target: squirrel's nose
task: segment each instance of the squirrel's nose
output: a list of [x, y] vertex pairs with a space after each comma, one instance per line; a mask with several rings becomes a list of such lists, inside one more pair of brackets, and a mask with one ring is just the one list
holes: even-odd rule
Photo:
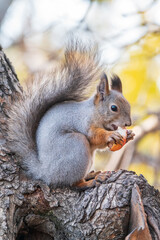
[[130, 118], [125, 124], [125, 126], [131, 126], [132, 122]]

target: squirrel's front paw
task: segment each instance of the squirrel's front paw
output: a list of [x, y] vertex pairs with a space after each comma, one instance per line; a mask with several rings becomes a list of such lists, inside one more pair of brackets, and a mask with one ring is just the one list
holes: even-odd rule
[[113, 131], [107, 139], [107, 146], [110, 148], [112, 148], [113, 144], [118, 144], [122, 145], [123, 140], [123, 136], [116, 131]]
[[133, 130], [127, 130], [127, 135], [126, 142], [127, 142], [131, 140], [133, 140], [133, 139], [135, 135], [132, 131]]

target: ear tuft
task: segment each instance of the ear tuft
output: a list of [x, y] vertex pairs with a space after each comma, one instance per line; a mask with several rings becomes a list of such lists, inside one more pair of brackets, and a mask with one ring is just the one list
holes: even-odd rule
[[122, 83], [120, 79], [117, 75], [114, 74], [111, 79], [111, 89], [115, 90], [121, 93], [122, 93]]
[[97, 88], [97, 94], [96, 94], [94, 103], [97, 104], [101, 101], [103, 101], [105, 98], [107, 94], [108, 96], [109, 92], [109, 87], [107, 75], [106, 75], [104, 72], [101, 76], [100, 82]]
[[109, 93], [109, 85], [107, 76], [104, 71], [102, 75], [101, 74], [101, 79], [100, 83], [99, 88], [103, 88], [103, 93], [104, 91], [105, 95], [108, 95]]

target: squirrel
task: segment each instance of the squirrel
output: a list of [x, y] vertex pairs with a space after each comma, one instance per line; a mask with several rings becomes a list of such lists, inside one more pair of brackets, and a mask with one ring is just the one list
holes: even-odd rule
[[[84, 178], [88, 173], [93, 163], [94, 153], [96, 149], [103, 149], [121, 141], [122, 137], [119, 133], [115, 131], [118, 127], [131, 126], [130, 105], [122, 94], [122, 84], [120, 78], [116, 75], [111, 76], [111, 88], [109, 88], [109, 84], [107, 76], [103, 73], [97, 48], [89, 46], [77, 41], [72, 42], [66, 49], [64, 58], [60, 66], [51, 73], [34, 79], [27, 83], [26, 89], [12, 105], [9, 112], [8, 127], [8, 137], [10, 149], [21, 157], [23, 166], [25, 166], [27, 174], [34, 179], [42, 180], [45, 183], [54, 187], [74, 186], [85, 187], [93, 187], [93, 181], [85, 182]], [[134, 133], [131, 130], [127, 132], [127, 141], [133, 139]], [[96, 92], [90, 98], [89, 93], [96, 85], [99, 80]]]

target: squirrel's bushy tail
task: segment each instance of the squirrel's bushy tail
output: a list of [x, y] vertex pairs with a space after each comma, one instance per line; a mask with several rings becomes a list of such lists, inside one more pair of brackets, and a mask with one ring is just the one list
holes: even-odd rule
[[25, 160], [28, 155], [34, 157], [33, 161], [38, 159], [36, 151], [36, 130], [41, 118], [50, 107], [60, 102], [73, 100], [76, 101], [81, 101], [87, 98], [88, 94], [99, 78], [101, 73], [101, 68], [99, 62], [99, 57], [96, 48], [92, 47], [86, 46], [76, 40], [71, 42], [68, 46], [65, 53], [65, 57], [60, 66], [52, 73], [37, 77], [33, 80], [27, 83], [27, 88], [20, 97], [19, 100], [13, 103], [9, 112], [8, 129], [8, 134], [9, 144], [11, 148], [14, 152], [19, 154]]

